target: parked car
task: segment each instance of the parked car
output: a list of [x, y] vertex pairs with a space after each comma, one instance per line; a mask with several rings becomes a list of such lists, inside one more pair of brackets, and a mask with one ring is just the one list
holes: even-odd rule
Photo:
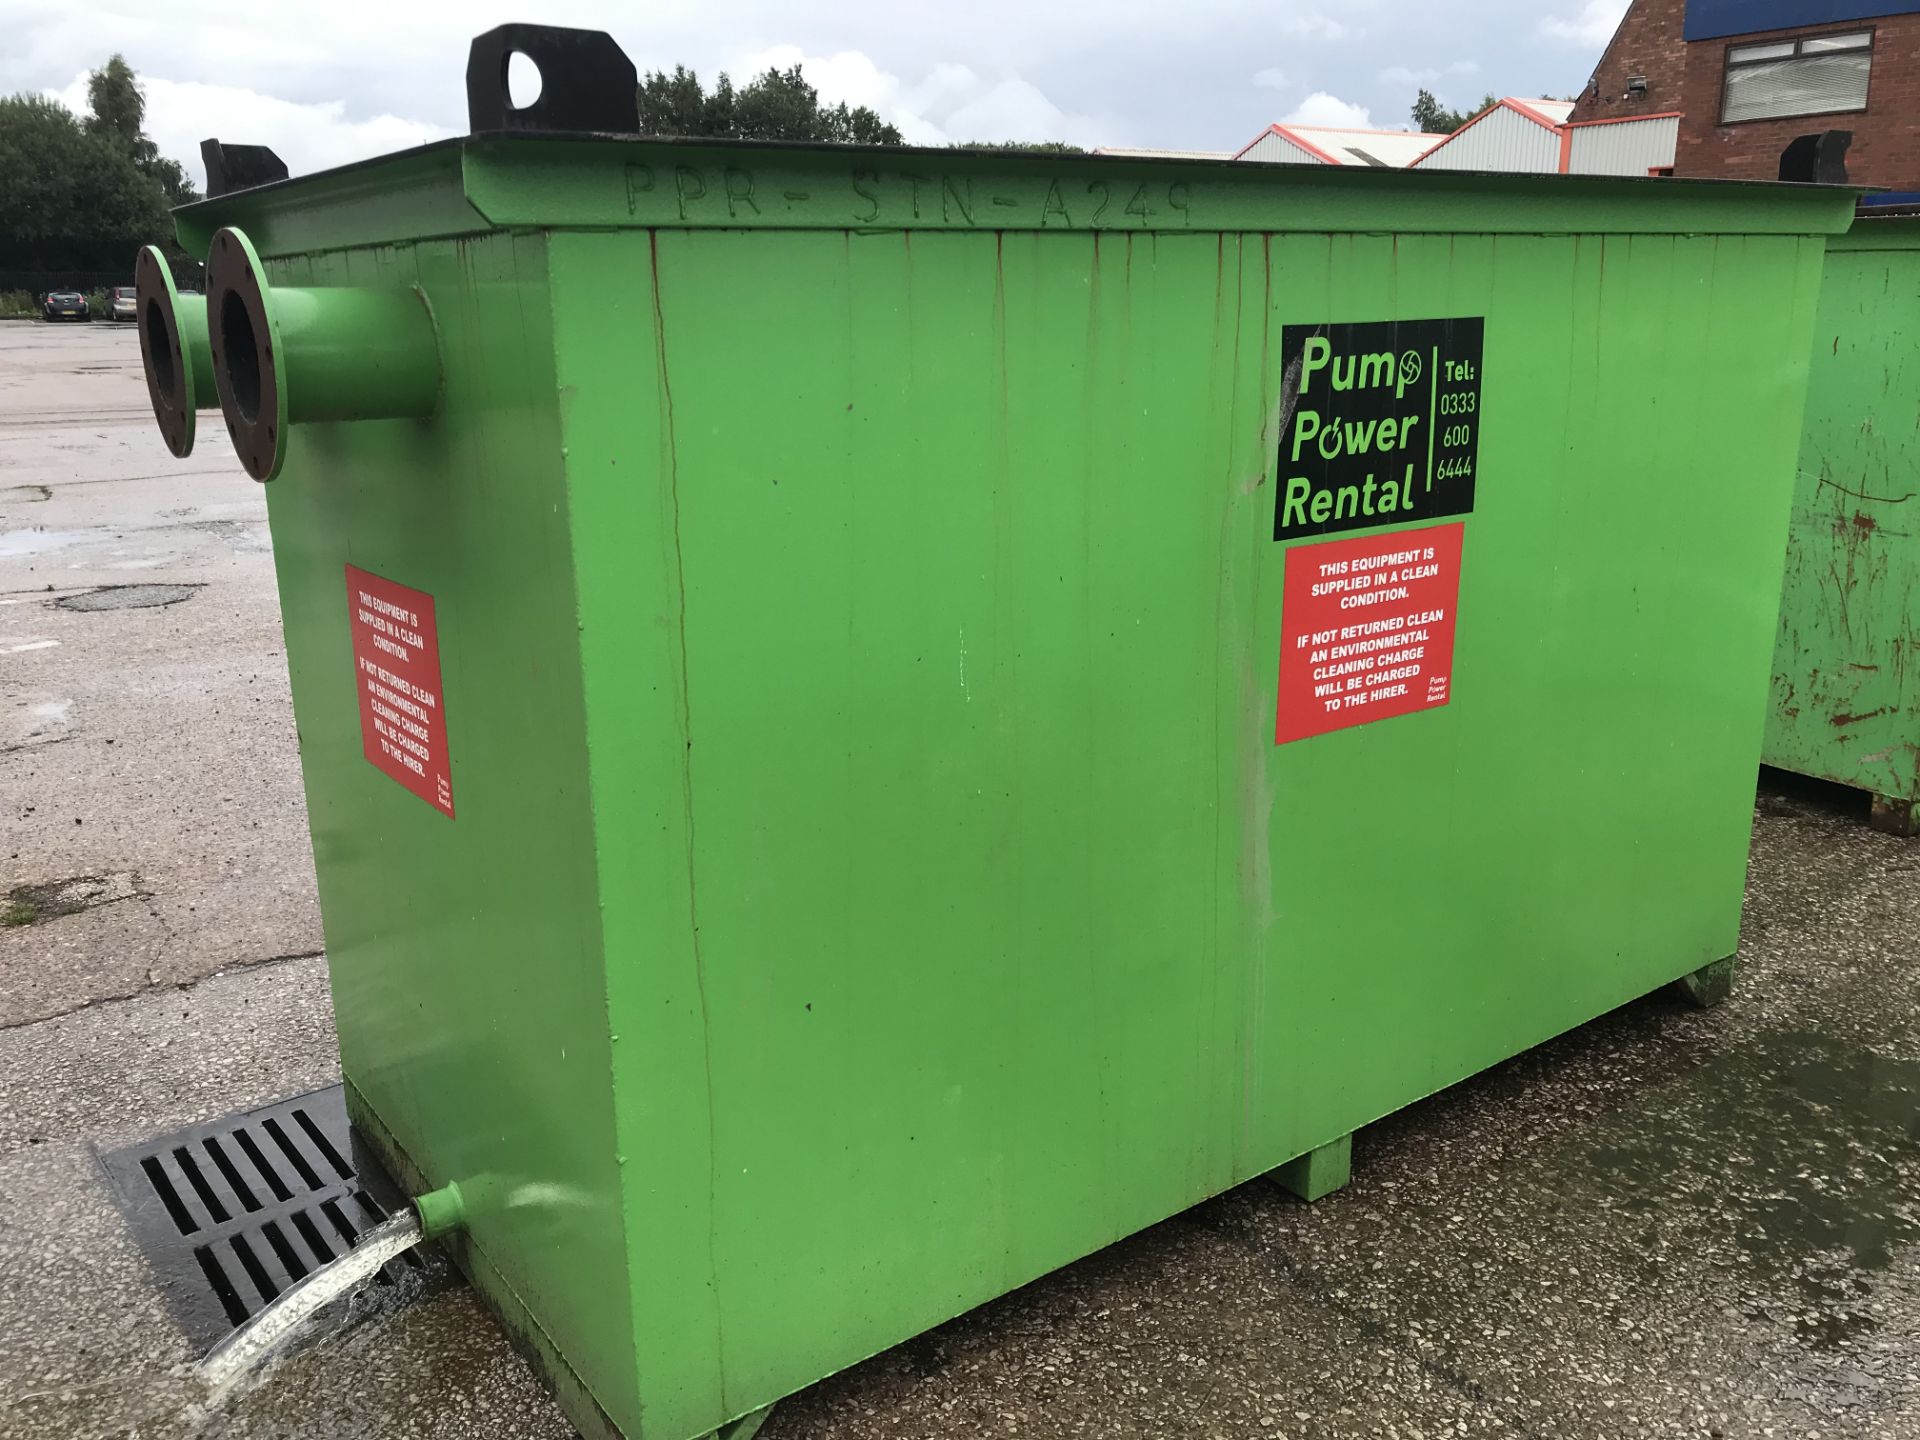
[[115, 321], [132, 321], [136, 319], [136, 290], [134, 286], [117, 286], [108, 291], [109, 310], [110, 318]]
[[91, 319], [88, 302], [84, 295], [75, 291], [51, 291], [45, 297], [43, 303], [43, 314], [45, 319], [50, 322], [60, 319], [73, 319], [85, 321]]

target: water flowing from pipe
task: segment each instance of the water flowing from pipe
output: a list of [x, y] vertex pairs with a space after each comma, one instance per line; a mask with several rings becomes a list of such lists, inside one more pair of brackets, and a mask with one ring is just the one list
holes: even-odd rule
[[215, 1346], [199, 1364], [198, 1373], [208, 1390], [208, 1405], [216, 1405], [237, 1382], [283, 1351], [323, 1307], [367, 1282], [388, 1263], [423, 1240], [419, 1219], [410, 1207], [367, 1232], [348, 1253], [314, 1271], [281, 1294], [245, 1324]]

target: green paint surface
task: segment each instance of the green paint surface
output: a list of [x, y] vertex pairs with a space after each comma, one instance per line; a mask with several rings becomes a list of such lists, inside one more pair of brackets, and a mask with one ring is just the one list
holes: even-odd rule
[[1770, 764], [1839, 782], [1895, 801], [1920, 802], [1920, 358], [1914, 354], [1915, 320], [1920, 314], [1920, 220], [1865, 217], [1829, 247], [1815, 328], [1806, 415], [1788, 546], [1765, 759]]
[[[1111, 234], [1088, 213], [1047, 224], [1049, 189], [1120, 184], [1127, 166], [968, 159], [979, 195], [1012, 194], [1006, 225], [839, 215], [862, 154], [731, 150], [765, 209], [696, 225], [628, 173], [708, 166], [704, 149], [493, 140], [397, 159], [385, 238], [379, 166], [209, 203], [182, 221], [247, 225], [281, 284], [420, 283], [443, 334], [447, 400], [436, 419], [297, 426], [270, 504], [345, 1069], [360, 1098], [428, 1182], [459, 1182], [494, 1302], [525, 1317], [627, 1434], [687, 1440], [1733, 951], [1820, 254], [1852, 197], [1822, 190], [1319, 173], [1251, 166], [1154, 168], [1186, 205]], [[1273, 745], [1285, 546], [1271, 541], [1283, 325], [1484, 315], [1477, 507], [1466, 520], [1452, 699], [1444, 709]], [[457, 819], [450, 821], [362, 758], [342, 567], [350, 563], [435, 596]]]

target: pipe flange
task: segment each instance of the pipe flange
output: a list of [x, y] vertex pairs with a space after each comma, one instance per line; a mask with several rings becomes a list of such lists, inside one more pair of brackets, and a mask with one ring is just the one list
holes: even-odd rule
[[182, 459], [192, 452], [196, 429], [196, 411], [200, 402], [210, 397], [197, 396], [192, 357], [183, 346], [179, 316], [181, 299], [169, 267], [157, 246], [142, 247], [135, 264], [136, 310], [145, 377], [156, 423], [171, 454]]
[[227, 226], [216, 233], [211, 244], [207, 275], [208, 330], [216, 384], [227, 429], [245, 469], [256, 481], [270, 481], [279, 474], [285, 461], [287, 429], [287, 384], [279, 366], [283, 354], [277, 322], [269, 300], [270, 286], [254, 247], [241, 230]]

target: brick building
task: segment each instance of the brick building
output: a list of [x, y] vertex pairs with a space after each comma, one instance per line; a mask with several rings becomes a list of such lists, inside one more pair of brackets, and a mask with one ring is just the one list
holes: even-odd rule
[[1854, 138], [1846, 159], [1850, 180], [1902, 190], [1920, 190], [1920, 3], [1883, 0], [1634, 0], [1572, 113], [1575, 123], [1680, 111], [1676, 175], [1770, 180], [1778, 175], [1781, 152], [1798, 136], [1829, 130], [1850, 130]]

